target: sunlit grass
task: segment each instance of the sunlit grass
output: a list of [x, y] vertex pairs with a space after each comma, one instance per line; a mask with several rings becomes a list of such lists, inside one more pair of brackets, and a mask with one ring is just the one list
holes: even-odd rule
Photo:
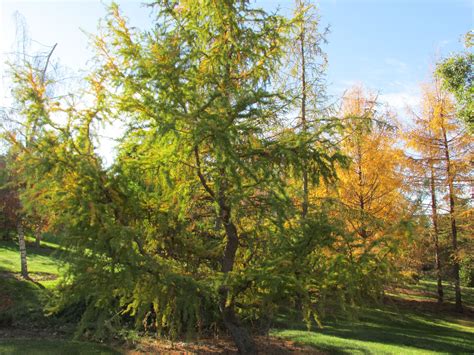
[[50, 290], [54, 288], [59, 281], [60, 272], [59, 261], [55, 256], [56, 248], [53, 248], [55, 244], [44, 245], [39, 248], [30, 240], [27, 244], [27, 257], [28, 269], [31, 280], [25, 280], [20, 277], [20, 258], [18, 245], [16, 241], [0, 241], [0, 303], [3, 303], [2, 312], [1, 317], [11, 317], [13, 324], [19, 323], [26, 324], [33, 322], [41, 324], [48, 324], [49, 320], [45, 317], [44, 310], [44, 306], [50, 298]]
[[387, 317], [381, 312], [378, 318], [378, 323], [361, 319], [357, 321], [332, 323], [321, 330], [308, 331], [298, 330], [273, 330], [272, 335], [295, 341], [301, 344], [314, 346], [319, 349], [329, 351], [333, 353], [404, 354], [453, 353], [474, 353], [474, 328], [458, 324], [454, 321], [431, 319], [427, 316], [400, 315], [398, 321], [394, 321], [391, 317]]
[[[55, 249], [51, 248], [55, 244], [45, 245], [39, 248], [35, 247], [33, 243], [27, 243], [27, 261], [28, 271], [33, 274], [38, 273], [44, 274], [59, 275], [59, 265], [58, 261], [54, 256]], [[4, 271], [18, 273], [21, 271], [20, 256], [17, 243], [4, 241], [0, 241], [0, 271]]]
[[[52, 289], [57, 285], [61, 271], [59, 261], [56, 256], [57, 245], [49, 242], [43, 242], [40, 248], [36, 247], [32, 238], [27, 238], [27, 252], [28, 270], [33, 280], [40, 280], [33, 282], [19, 278], [20, 268], [20, 257], [17, 243], [10, 241], [0, 241], [0, 307], [0, 321], [10, 318], [13, 326], [20, 324], [24, 327], [35, 326], [47, 329], [55, 322], [45, 315], [44, 306], [50, 299]], [[98, 344], [57, 339], [0, 339], [0, 354], [36, 354], [40, 355], [59, 354], [120, 354], [116, 351]]]
[[[358, 318], [350, 319], [327, 320], [323, 322], [324, 328], [306, 331], [301, 323], [292, 329], [274, 329], [272, 335], [292, 340], [300, 344], [312, 346], [320, 350], [332, 353], [395, 354], [467, 353], [474, 353], [474, 320], [451, 313], [438, 314], [420, 309], [398, 307], [395, 303], [361, 310]], [[12, 277], [1, 277], [0, 295], [8, 297], [15, 302], [9, 311], [14, 315], [16, 321], [48, 322], [42, 307], [47, 300], [50, 291], [57, 283], [59, 279], [44, 279], [39, 282], [44, 289], [37, 284]], [[51, 340], [18, 340], [0, 341], [0, 354], [56, 354], [60, 353], [81, 354], [114, 354], [112, 350], [93, 344], [63, 341], [50, 339]], [[53, 243], [43, 243], [43, 247], [37, 249], [29, 239], [28, 248], [28, 267], [33, 276], [43, 274], [60, 276], [59, 262], [55, 253], [57, 245]], [[436, 301], [436, 283], [432, 281], [422, 281], [408, 287], [407, 293], [393, 291], [392, 296], [399, 300], [415, 302], [415, 305]], [[20, 270], [20, 262], [18, 246], [15, 242], [0, 242], [0, 272], [6, 275], [10, 273], [18, 274]], [[467, 306], [473, 306], [474, 288], [463, 288], [463, 296]], [[454, 291], [452, 285], [447, 284], [445, 288], [446, 299], [451, 302], [454, 298]]]
[[347, 338], [343, 336], [334, 336], [321, 333], [293, 330], [273, 331], [273, 335], [292, 340], [300, 344], [313, 346], [319, 349], [327, 351], [333, 354], [345, 354], [343, 353], [352, 354], [433, 354], [437, 353], [436, 351], [422, 350], [409, 346], [384, 344], [383, 341], [365, 341]]
[[[474, 353], [474, 319], [448, 311], [442, 313], [404, 306], [393, 305], [386, 305], [379, 309], [371, 308], [361, 310], [358, 318], [349, 320], [325, 320], [323, 329], [315, 329], [311, 331], [302, 330], [302, 325], [296, 329], [276, 329], [272, 331], [273, 335], [292, 340], [303, 345], [309, 345], [331, 353], [398, 354], [462, 353]], [[467, 307], [472, 307], [470, 301], [474, 293], [474, 288], [463, 288]], [[411, 290], [418, 290], [423, 291], [432, 286], [430, 281], [418, 284]], [[398, 299], [407, 300], [414, 299], [402, 293]], [[429, 296], [425, 296], [423, 301], [435, 301]]]

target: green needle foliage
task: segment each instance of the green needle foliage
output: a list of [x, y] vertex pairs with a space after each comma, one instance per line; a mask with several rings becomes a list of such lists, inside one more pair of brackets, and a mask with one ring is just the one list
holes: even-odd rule
[[[302, 219], [291, 181], [305, 173], [313, 184], [335, 181], [335, 165], [346, 161], [337, 149], [325, 149], [320, 139], [330, 140], [331, 131], [310, 130], [304, 131], [285, 128], [286, 108], [294, 106], [272, 81], [282, 64], [294, 22], [251, 7], [247, 1], [176, 1], [162, 0], [149, 5], [156, 23], [145, 32], [129, 27], [116, 4], [111, 5], [100, 34], [93, 39], [97, 49], [97, 65], [87, 78], [88, 88], [73, 100], [68, 97], [49, 97], [47, 88], [52, 82], [39, 80], [39, 75], [30, 67], [15, 70], [15, 97], [25, 120], [26, 132], [34, 136], [27, 145], [13, 133], [8, 137], [17, 158], [14, 162], [22, 185], [22, 199], [25, 208], [41, 215], [55, 232], [62, 235], [68, 272], [58, 292], [62, 301], [50, 310], [81, 316], [79, 332], [104, 337], [124, 326], [134, 326], [170, 337], [207, 333], [226, 328], [242, 353], [253, 353], [255, 347], [245, 325], [265, 328], [283, 305], [293, 305], [304, 313], [309, 322], [316, 317], [317, 305], [334, 292], [341, 294], [341, 303], [353, 299], [345, 295], [360, 288], [335, 284], [349, 279], [351, 271], [338, 256], [331, 256], [331, 244], [344, 234], [323, 208]], [[99, 128], [104, 124], [120, 124], [125, 128], [113, 164], [107, 167], [96, 152]]]

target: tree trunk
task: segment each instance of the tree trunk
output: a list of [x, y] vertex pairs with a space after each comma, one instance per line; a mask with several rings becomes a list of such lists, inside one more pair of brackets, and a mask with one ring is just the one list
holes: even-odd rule
[[[307, 94], [306, 81], [306, 74], [305, 41], [305, 29], [303, 23], [301, 30], [300, 36], [301, 64], [301, 70], [302, 68], [301, 77], [302, 92], [301, 109], [301, 122], [302, 130], [305, 134], [307, 130], [306, 109]], [[305, 162], [303, 162], [303, 196], [302, 213], [302, 217], [305, 218], [308, 212], [309, 203], [308, 180], [308, 176], [307, 167]], [[302, 6], [302, 4], [299, 5]]]
[[431, 174], [430, 178], [431, 196], [431, 204], [433, 229], [434, 237], [435, 253], [435, 257], [437, 277], [437, 291], [438, 295], [437, 299], [439, 304], [443, 303], [443, 298], [444, 294], [443, 290], [441, 272], [441, 266], [439, 246], [439, 237], [437, 209], [437, 204], [435, 184], [435, 178], [433, 162], [434, 161], [430, 160], [430, 170]]
[[26, 249], [25, 239], [23, 227], [21, 223], [22, 222], [19, 222], [17, 227], [18, 233], [19, 245], [21, 264], [21, 274], [24, 278], [28, 278], [27, 260]]
[[[234, 305], [232, 300], [229, 301], [229, 290], [226, 286], [222, 286], [219, 290], [220, 296], [220, 302], [219, 306], [224, 323], [238, 349], [239, 353], [244, 354], [257, 354], [255, 343], [247, 329], [241, 325], [239, 320], [235, 312]], [[234, 263], [239, 241], [237, 229], [233, 222], [231, 220], [231, 209], [225, 204], [225, 200], [222, 196], [219, 198], [220, 212], [220, 216], [225, 230], [227, 241], [222, 262], [222, 270], [224, 274], [226, 274], [233, 270]]]
[[[217, 194], [207, 183], [206, 179], [201, 170], [201, 167], [198, 146], [194, 146], [194, 152], [198, 177], [203, 187], [213, 200], [216, 201], [219, 207], [219, 219], [224, 228], [227, 240], [221, 264], [222, 273], [227, 274], [233, 270], [236, 255], [239, 244], [239, 238], [237, 229], [231, 218], [231, 208], [226, 201], [225, 190], [226, 182], [225, 184], [224, 170], [221, 171], [223, 181]], [[242, 326], [235, 312], [233, 300], [229, 299], [230, 293], [228, 286], [222, 285], [218, 290], [220, 298], [219, 303], [219, 308], [225, 325], [238, 349], [239, 353], [244, 354], [255, 354], [257, 353], [255, 344], [250, 334], [245, 327]]]
[[357, 164], [357, 168], [358, 182], [359, 190], [357, 194], [358, 195], [360, 212], [361, 218], [361, 224], [360, 228], [357, 232], [362, 238], [367, 239], [368, 237], [368, 232], [364, 225], [365, 217], [366, 219], [365, 212], [365, 204], [364, 185], [365, 185], [363, 177], [362, 164], [362, 156], [361, 145], [359, 141], [357, 144], [357, 158], [356, 156]]
[[449, 213], [451, 225], [452, 249], [452, 254], [453, 270], [455, 282], [455, 309], [459, 312], [463, 312], [461, 293], [460, 282], [460, 267], [457, 252], [457, 230], [455, 214], [455, 198], [454, 185], [453, 183], [454, 179], [453, 172], [451, 168], [451, 164], [449, 148], [447, 136], [445, 126], [442, 127], [444, 149], [446, 161], [446, 177], [448, 182], [449, 198]]
[[240, 354], [257, 354], [255, 343], [247, 329], [241, 325], [235, 313], [233, 306], [226, 306], [226, 302], [228, 290], [223, 287], [220, 291], [221, 295], [220, 308], [224, 323], [231, 336], [237, 347]]
[[42, 236], [41, 232], [39, 230], [35, 230], [35, 245], [38, 249], [41, 245], [41, 242]]

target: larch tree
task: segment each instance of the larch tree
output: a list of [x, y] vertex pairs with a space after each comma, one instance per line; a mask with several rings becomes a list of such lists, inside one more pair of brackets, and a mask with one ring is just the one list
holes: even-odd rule
[[[151, 30], [143, 31], [129, 27], [116, 4], [112, 5], [101, 32], [94, 40], [98, 52], [96, 69], [88, 77], [87, 104], [75, 105], [66, 100], [48, 97], [46, 88], [18, 72], [17, 91], [29, 95], [22, 103], [24, 116], [41, 118], [27, 127], [39, 126], [34, 149], [23, 156], [30, 162], [24, 177], [30, 179], [23, 198], [34, 197], [45, 204], [36, 208], [46, 214], [51, 227], [65, 235], [64, 243], [69, 253], [68, 277], [63, 285], [64, 304], [85, 303], [81, 329], [95, 326], [98, 318], [109, 330], [124, 314], [132, 315], [138, 324], [146, 323], [158, 332], [174, 336], [224, 326], [232, 337], [241, 353], [255, 353], [255, 345], [241, 318], [260, 319], [293, 293], [285, 291], [299, 286], [288, 253], [293, 250], [291, 236], [300, 232], [291, 222], [298, 212], [287, 192], [288, 171], [300, 176], [304, 166], [309, 176], [330, 177], [339, 158], [314, 145], [314, 135], [282, 130], [280, 111], [289, 100], [270, 82], [280, 65], [291, 24], [285, 19], [251, 7], [247, 1], [163, 1], [150, 4], [156, 20]], [[114, 164], [106, 168], [97, 152], [97, 125], [119, 121], [126, 126]]]
[[[399, 134], [393, 114], [381, 108], [377, 101], [377, 96], [357, 86], [347, 92], [343, 98], [340, 118], [344, 121], [346, 132], [341, 144], [341, 151], [351, 159], [349, 169], [338, 169], [339, 180], [333, 187], [329, 186], [328, 192], [338, 203], [339, 220], [344, 221], [347, 235], [341, 242], [342, 252], [348, 255], [349, 263], [355, 268], [359, 266], [365, 268], [360, 275], [373, 275], [369, 278], [355, 277], [355, 282], [372, 284], [379, 296], [383, 291], [380, 287], [384, 284], [397, 254], [398, 246], [407, 242], [407, 223], [412, 213], [410, 204], [404, 193], [408, 191], [403, 178], [407, 163], [401, 147], [396, 146]], [[361, 287], [355, 284], [354, 288]]]
[[[428, 185], [429, 205], [429, 211], [431, 222], [431, 234], [433, 242], [435, 263], [437, 284], [437, 297], [438, 303], [442, 303], [444, 299], [440, 239], [439, 210], [439, 199], [442, 192], [441, 190], [443, 173], [441, 164], [442, 160], [440, 157], [442, 151], [434, 143], [435, 135], [431, 126], [433, 118], [433, 112], [428, 106], [423, 106], [423, 111], [421, 115], [413, 113], [414, 123], [414, 127], [408, 130], [406, 137], [408, 146], [417, 152], [416, 156], [411, 158], [413, 163], [411, 167], [413, 173], [417, 178], [416, 186], [420, 189], [425, 189]], [[425, 181], [429, 182], [426, 185]]]
[[[461, 123], [456, 113], [456, 107], [451, 95], [442, 86], [440, 80], [434, 80], [432, 84], [424, 86], [422, 102], [422, 112], [416, 123], [413, 136], [415, 143], [413, 147], [425, 156], [429, 163], [426, 167], [430, 181], [432, 217], [433, 231], [439, 234], [439, 209], [446, 210], [449, 218], [449, 232], [451, 239], [451, 260], [455, 289], [455, 307], [457, 311], [462, 312], [462, 304], [460, 282], [460, 249], [458, 245], [460, 232], [458, 219], [461, 212], [459, 204], [463, 195], [472, 170], [469, 165], [469, 156], [472, 145], [469, 135]], [[443, 205], [436, 200], [436, 192], [439, 186], [440, 191], [446, 191]], [[438, 299], [443, 295], [438, 285]]]
[[[293, 129], [316, 140], [312, 144], [323, 146], [327, 151], [335, 147], [331, 145], [330, 139], [339, 126], [330, 115], [329, 108], [325, 107], [327, 99], [325, 91], [325, 70], [327, 62], [326, 56], [321, 47], [325, 42], [328, 29], [321, 30], [320, 19], [316, 5], [312, 1], [302, 0], [296, 0], [293, 30], [290, 34], [290, 38], [286, 52], [285, 65], [284, 70], [279, 71], [289, 96], [293, 97], [289, 110], [287, 120], [291, 122], [293, 113], [297, 113], [296, 119], [288, 124]], [[301, 199], [301, 216], [306, 219], [310, 203], [309, 194], [311, 178], [303, 163], [302, 177], [294, 177], [302, 183]]]

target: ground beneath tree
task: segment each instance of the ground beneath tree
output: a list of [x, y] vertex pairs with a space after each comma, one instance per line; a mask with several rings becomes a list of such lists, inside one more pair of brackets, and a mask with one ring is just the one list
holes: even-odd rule
[[[151, 340], [141, 341], [135, 349], [127, 350], [125, 354], [135, 355], [147, 353], [164, 353], [173, 355], [182, 354], [238, 354], [237, 349], [230, 338], [223, 338], [219, 339], [205, 339], [194, 343], [174, 342], [159, 340]], [[274, 337], [264, 336], [258, 336], [254, 338], [258, 349], [258, 353], [263, 354], [326, 354], [312, 347], [299, 345], [292, 341], [287, 340]]]
[[[54, 280], [58, 279], [58, 275], [53, 274], [45, 272], [30, 272], [28, 276], [29, 276], [29, 281], [38, 282], [43, 281]], [[23, 281], [25, 280], [21, 273], [19, 272], [0, 271], [0, 278], [13, 278], [19, 281]]]
[[[185, 354], [238, 354], [237, 349], [230, 338], [212, 339], [205, 339], [195, 342], [174, 342], [163, 340], [147, 338], [149, 339], [141, 339], [139, 343], [129, 347], [125, 347], [115, 344], [111, 348], [117, 350], [117, 352], [129, 355], [150, 354], [168, 354], [172, 355]], [[281, 339], [275, 337], [257, 336], [255, 340], [259, 354], [327, 354], [309, 346], [301, 346], [292, 341]], [[43, 339], [50, 341], [67, 341], [68, 337], [60, 332], [53, 332], [47, 329], [24, 329], [11, 327], [13, 328], [0, 328], [0, 342], [12, 340], [21, 341], [26, 343]]]

